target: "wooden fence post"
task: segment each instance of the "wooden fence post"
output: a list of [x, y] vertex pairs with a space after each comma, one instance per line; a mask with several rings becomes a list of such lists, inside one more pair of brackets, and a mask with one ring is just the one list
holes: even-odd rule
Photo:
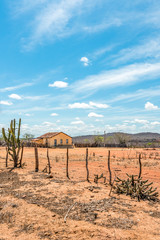
[[108, 164], [109, 178], [109, 184], [112, 185], [112, 175], [110, 165], [110, 149], [108, 152]]
[[33, 149], [35, 149], [35, 172], [38, 172], [39, 170], [39, 165], [38, 152], [37, 146]]
[[6, 169], [8, 166], [8, 147], [6, 147]]
[[86, 164], [87, 178], [88, 183], [89, 181], [89, 175], [88, 162], [88, 148], [86, 148]]
[[142, 170], [141, 157], [141, 152], [139, 155], [139, 174], [138, 178], [142, 177], [141, 176]]
[[69, 180], [70, 179], [69, 176], [68, 166], [69, 160], [69, 150], [67, 146], [66, 162], [66, 176]]
[[50, 164], [49, 151], [47, 146], [47, 154], [48, 164], [49, 170], [49, 174], [51, 174], [51, 165]]

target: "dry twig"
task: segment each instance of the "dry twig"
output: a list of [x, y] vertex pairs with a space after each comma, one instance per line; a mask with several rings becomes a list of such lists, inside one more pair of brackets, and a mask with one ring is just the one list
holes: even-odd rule
[[76, 202], [70, 206], [64, 218], [64, 222], [66, 223], [66, 220], [68, 215], [71, 210], [77, 203]]

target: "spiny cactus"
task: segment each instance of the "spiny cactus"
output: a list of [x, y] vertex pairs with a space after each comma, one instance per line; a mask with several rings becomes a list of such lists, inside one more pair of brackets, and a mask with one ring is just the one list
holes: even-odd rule
[[97, 174], [93, 175], [95, 176], [94, 181], [94, 182], [98, 184], [98, 180], [102, 178], [104, 179], [104, 184], [106, 181], [106, 177], [103, 176], [103, 172], [100, 176]]
[[158, 196], [158, 192], [156, 192], [157, 188], [154, 188], [151, 186], [153, 183], [154, 182], [148, 183], [148, 180], [141, 180], [143, 179], [136, 176], [138, 175], [129, 175], [127, 174], [128, 177], [127, 180], [123, 180], [118, 177], [117, 178], [115, 181], [116, 183], [114, 187], [115, 191], [119, 194], [123, 194], [130, 195], [132, 199], [133, 198], [137, 198], [139, 202], [141, 200], [139, 199], [156, 200]]
[[8, 148], [8, 152], [14, 162], [14, 167], [20, 167], [20, 161], [19, 156], [22, 145], [21, 142], [20, 137], [21, 119], [19, 119], [18, 128], [16, 128], [16, 119], [12, 120], [11, 119], [10, 128], [8, 128], [8, 134], [3, 127], [2, 130], [3, 137], [6, 143]]

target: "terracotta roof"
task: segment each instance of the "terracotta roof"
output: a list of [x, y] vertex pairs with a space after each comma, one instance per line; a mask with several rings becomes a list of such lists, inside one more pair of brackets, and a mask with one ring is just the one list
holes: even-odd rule
[[46, 138], [49, 138], [55, 136], [61, 132], [50, 132], [48, 133], [47, 133], [43, 135], [42, 134], [39, 138], [38, 136], [38, 139]]

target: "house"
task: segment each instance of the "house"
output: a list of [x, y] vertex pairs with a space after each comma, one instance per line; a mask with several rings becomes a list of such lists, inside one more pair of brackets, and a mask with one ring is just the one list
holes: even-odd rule
[[42, 144], [47, 146], [49, 147], [66, 146], [66, 147], [68, 146], [72, 146], [72, 137], [71, 137], [68, 135], [62, 132], [51, 132], [47, 133], [33, 140], [35, 142], [38, 144]]

